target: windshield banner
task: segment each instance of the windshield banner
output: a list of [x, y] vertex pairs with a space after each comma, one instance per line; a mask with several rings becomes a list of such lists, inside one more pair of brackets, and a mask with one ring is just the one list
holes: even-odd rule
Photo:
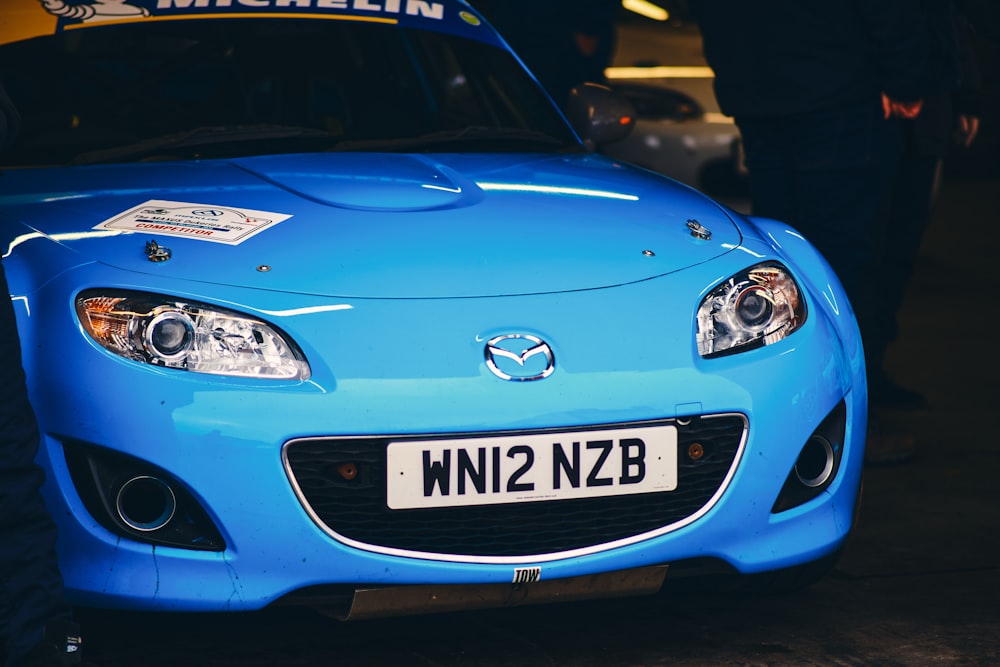
[[452, 0], [2, 0], [0, 11], [0, 44], [77, 29], [121, 23], [186, 19], [281, 18], [328, 19], [409, 25], [455, 33], [464, 33], [480, 24], [481, 20], [465, 3]]

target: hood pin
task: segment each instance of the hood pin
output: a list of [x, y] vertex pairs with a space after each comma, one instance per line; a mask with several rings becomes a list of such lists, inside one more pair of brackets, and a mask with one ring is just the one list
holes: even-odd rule
[[712, 235], [710, 231], [699, 222], [693, 219], [689, 219], [685, 225], [691, 230], [691, 235], [697, 238], [705, 240], [710, 240]]
[[172, 254], [170, 249], [159, 245], [155, 240], [148, 240], [145, 245], [145, 252], [150, 262], [162, 262], [170, 259]]

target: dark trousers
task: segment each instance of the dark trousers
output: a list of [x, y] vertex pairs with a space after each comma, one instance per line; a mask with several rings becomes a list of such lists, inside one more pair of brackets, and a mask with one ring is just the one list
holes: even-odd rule
[[881, 244], [882, 252], [875, 264], [875, 280], [879, 287], [882, 307], [872, 315], [877, 318], [869, 328], [871, 333], [866, 344], [866, 353], [871, 364], [882, 364], [888, 347], [898, 336], [898, 316], [907, 290], [915, 271], [915, 263], [922, 240], [929, 225], [936, 180], [942, 161], [940, 157], [907, 151], [899, 164], [891, 198], [891, 209], [886, 226], [883, 230], [885, 243]]
[[831, 265], [843, 284], [857, 316], [863, 339], [883, 337], [876, 329], [884, 325], [884, 304], [879, 303], [873, 268], [881, 259], [880, 242], [886, 238], [884, 230], [890, 188], [900, 148], [898, 125], [884, 120], [878, 99], [869, 103], [808, 113], [773, 117], [736, 117], [741, 133], [749, 172], [753, 214], [789, 223], [815, 245]]
[[55, 548], [56, 530], [39, 490], [45, 476], [34, 460], [39, 446], [39, 433], [34, 413], [28, 399], [14, 314], [5, 273], [0, 263], [0, 349], [5, 357], [0, 362], [0, 635], [5, 641], [5, 651], [9, 664], [17, 664], [17, 659], [42, 639], [45, 623], [55, 618], [70, 618], [71, 612], [63, 596], [63, 582], [57, 565]]

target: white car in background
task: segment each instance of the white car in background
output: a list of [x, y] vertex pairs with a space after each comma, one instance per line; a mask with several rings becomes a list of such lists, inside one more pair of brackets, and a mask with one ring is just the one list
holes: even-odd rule
[[717, 112], [708, 111], [696, 100], [686, 93], [656, 81], [612, 82], [612, 87], [630, 99], [635, 106], [637, 114], [634, 130], [626, 139], [605, 145], [601, 150], [605, 154], [659, 172], [712, 195], [725, 197], [743, 194], [746, 188], [746, 175], [742, 167], [739, 132], [731, 119]]
[[611, 87], [626, 95], [636, 107], [637, 119], [634, 129], [626, 139], [604, 146], [602, 153], [661, 173], [718, 197], [742, 197], [747, 193], [746, 171], [743, 165], [739, 132], [732, 118], [722, 114], [716, 101], [713, 88], [714, 74], [702, 57], [700, 35], [693, 24], [672, 24], [637, 19], [618, 22], [615, 59], [606, 74]]

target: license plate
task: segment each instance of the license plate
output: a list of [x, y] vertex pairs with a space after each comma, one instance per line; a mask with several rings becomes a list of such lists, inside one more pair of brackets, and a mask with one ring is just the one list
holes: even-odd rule
[[574, 499], [671, 491], [677, 487], [677, 434], [674, 425], [649, 426], [557, 433], [496, 436], [447, 440], [402, 441], [389, 443], [387, 451], [387, 505], [391, 509], [433, 508]]

